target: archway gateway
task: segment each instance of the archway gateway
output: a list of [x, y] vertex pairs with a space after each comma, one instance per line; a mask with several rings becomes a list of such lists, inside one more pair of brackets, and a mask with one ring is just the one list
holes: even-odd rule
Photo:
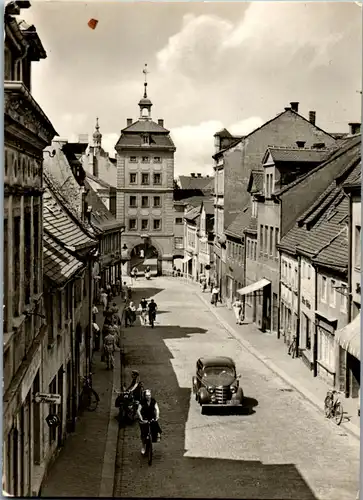
[[136, 267], [138, 270], [139, 274], [143, 274], [148, 266], [149, 267], [152, 275], [157, 275], [161, 274], [162, 262], [161, 256], [155, 246], [151, 244], [147, 243], [148, 244], [142, 243], [134, 246], [130, 253], [130, 270]]

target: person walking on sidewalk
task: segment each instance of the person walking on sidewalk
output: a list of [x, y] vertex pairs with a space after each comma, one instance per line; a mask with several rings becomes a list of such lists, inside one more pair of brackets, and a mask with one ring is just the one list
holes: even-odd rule
[[142, 298], [141, 302], [140, 300], [140, 321], [143, 326], [146, 326], [147, 322], [147, 313], [148, 303], [146, 299], [145, 298]]
[[153, 329], [153, 325], [156, 319], [156, 315], [157, 305], [154, 301], [154, 299], [151, 299], [150, 303], [148, 305], [148, 311], [149, 323], [152, 327]]
[[107, 369], [113, 369], [114, 367], [114, 353], [116, 349], [116, 342], [117, 340], [115, 334], [110, 330], [107, 336], [105, 337], [104, 342], [104, 352], [106, 360], [107, 365]]
[[92, 319], [93, 323], [96, 323], [97, 316], [98, 312], [99, 312], [97, 307], [95, 303], [94, 302], [92, 309]]
[[215, 286], [213, 286], [212, 292], [212, 296], [211, 303], [217, 307], [218, 298], [219, 294], [219, 288]]
[[93, 333], [94, 345], [94, 349], [95, 351], [99, 351], [100, 349], [100, 329], [96, 322], [93, 322]]
[[104, 289], [101, 289], [101, 302], [103, 306], [104, 310], [106, 310], [108, 303], [108, 298], [107, 294]]
[[236, 319], [236, 324], [241, 324], [243, 320], [242, 318], [242, 314], [243, 304], [241, 300], [240, 300], [238, 296], [232, 305], [232, 306]]

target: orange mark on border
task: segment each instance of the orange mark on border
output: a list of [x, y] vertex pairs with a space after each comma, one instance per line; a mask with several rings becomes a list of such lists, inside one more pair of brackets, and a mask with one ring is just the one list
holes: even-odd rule
[[90, 19], [88, 22], [88, 26], [92, 29], [94, 30], [96, 27], [98, 23], [98, 20], [94, 19]]

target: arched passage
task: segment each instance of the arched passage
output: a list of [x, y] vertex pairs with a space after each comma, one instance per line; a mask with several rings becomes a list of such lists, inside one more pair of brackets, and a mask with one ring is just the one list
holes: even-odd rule
[[130, 270], [136, 267], [139, 273], [143, 273], [148, 266], [150, 269], [152, 274], [161, 274], [161, 254], [154, 245], [148, 243], [146, 244], [142, 243], [134, 246], [130, 253]]

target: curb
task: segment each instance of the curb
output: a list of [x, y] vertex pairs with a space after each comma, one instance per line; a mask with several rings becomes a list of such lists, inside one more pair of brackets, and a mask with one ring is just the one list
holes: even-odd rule
[[[212, 308], [205, 298], [200, 295], [196, 292], [193, 293], [203, 302], [207, 305], [210, 310], [222, 325], [233, 337], [236, 340], [248, 351], [260, 361], [263, 363], [272, 371], [293, 388], [312, 404], [320, 413], [324, 413], [321, 401], [316, 398], [311, 392], [304, 388], [277, 366], [263, 355], [246, 340], [239, 337], [234, 330], [225, 320], [221, 318], [216, 310]], [[353, 424], [349, 425], [343, 423], [339, 425], [357, 439], [360, 440], [360, 432], [359, 428], [355, 429], [356, 425], [353, 428]]]

